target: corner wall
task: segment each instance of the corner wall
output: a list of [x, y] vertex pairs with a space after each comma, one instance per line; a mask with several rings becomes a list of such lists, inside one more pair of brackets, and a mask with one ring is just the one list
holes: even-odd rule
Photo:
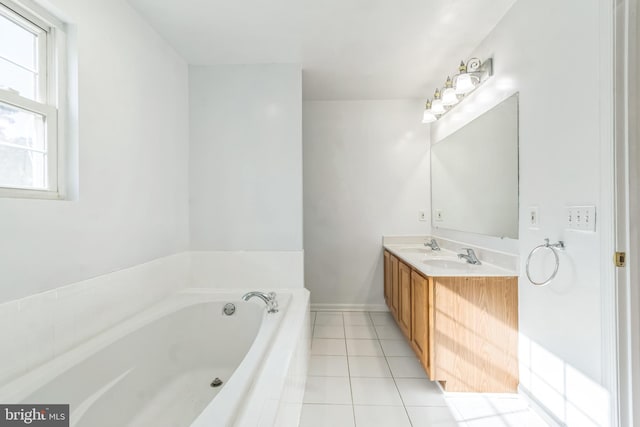
[[301, 70], [299, 65], [279, 64], [275, 65], [226, 65], [190, 68], [190, 211], [191, 249], [198, 251], [302, 251], [302, 209]]
[[[430, 231], [429, 170], [429, 127], [421, 123], [424, 106], [420, 100], [365, 100], [361, 101], [308, 101], [303, 103], [305, 285], [311, 292], [311, 304], [357, 309], [384, 309], [382, 235], [428, 235]], [[426, 211], [426, 222], [418, 221], [418, 210]]]
[[264, 65], [190, 66], [190, 223], [192, 271], [190, 285], [199, 287], [268, 289], [303, 286], [302, 173], [302, 87], [300, 66], [293, 64]]

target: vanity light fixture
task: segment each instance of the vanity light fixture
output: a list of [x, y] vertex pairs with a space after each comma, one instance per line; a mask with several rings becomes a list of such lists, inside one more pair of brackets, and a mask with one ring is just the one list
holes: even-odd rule
[[436, 89], [434, 94], [434, 98], [432, 102], [431, 111], [433, 114], [438, 115], [444, 114], [446, 111], [444, 104], [441, 98], [441, 93], [439, 89]]
[[458, 96], [454, 87], [453, 89], [453, 83], [450, 77], [447, 77], [445, 84], [444, 90], [442, 94], [443, 106], [453, 106], [459, 102]]
[[432, 104], [430, 100], [429, 99], [426, 103], [425, 110], [423, 116], [422, 123], [431, 123], [436, 121], [437, 119], [435, 115], [431, 112], [431, 108]]
[[449, 111], [467, 95], [472, 92], [483, 83], [489, 77], [493, 74], [492, 57], [483, 62], [477, 58], [470, 58], [467, 62], [461, 61], [458, 72], [453, 78], [447, 77], [442, 91], [438, 87], [434, 93], [433, 101], [427, 100], [426, 107], [423, 118], [423, 123], [430, 123], [437, 120]]

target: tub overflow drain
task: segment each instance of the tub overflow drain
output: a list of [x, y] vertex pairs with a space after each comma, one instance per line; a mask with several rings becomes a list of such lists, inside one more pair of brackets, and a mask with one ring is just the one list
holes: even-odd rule
[[218, 387], [222, 385], [223, 383], [223, 381], [219, 378], [215, 378], [210, 385], [212, 387]]

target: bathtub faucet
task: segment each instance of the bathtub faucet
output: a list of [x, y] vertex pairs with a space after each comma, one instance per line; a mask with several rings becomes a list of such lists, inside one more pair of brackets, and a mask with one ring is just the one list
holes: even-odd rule
[[263, 300], [266, 304], [268, 313], [278, 313], [278, 303], [276, 299], [276, 292], [271, 292], [267, 293], [256, 291], [252, 291], [254, 292], [249, 292], [242, 296], [242, 300], [247, 301], [253, 297], [258, 297]]

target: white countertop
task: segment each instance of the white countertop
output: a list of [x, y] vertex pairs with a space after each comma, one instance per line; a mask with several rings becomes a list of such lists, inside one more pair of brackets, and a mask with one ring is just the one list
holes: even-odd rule
[[424, 275], [434, 277], [513, 277], [518, 276], [516, 271], [511, 270], [491, 264], [487, 263], [481, 259], [482, 265], [477, 265], [469, 264], [465, 260], [459, 259], [456, 252], [444, 249], [438, 251], [434, 251], [422, 244], [413, 244], [383, 244], [384, 248], [393, 254], [407, 264]]

